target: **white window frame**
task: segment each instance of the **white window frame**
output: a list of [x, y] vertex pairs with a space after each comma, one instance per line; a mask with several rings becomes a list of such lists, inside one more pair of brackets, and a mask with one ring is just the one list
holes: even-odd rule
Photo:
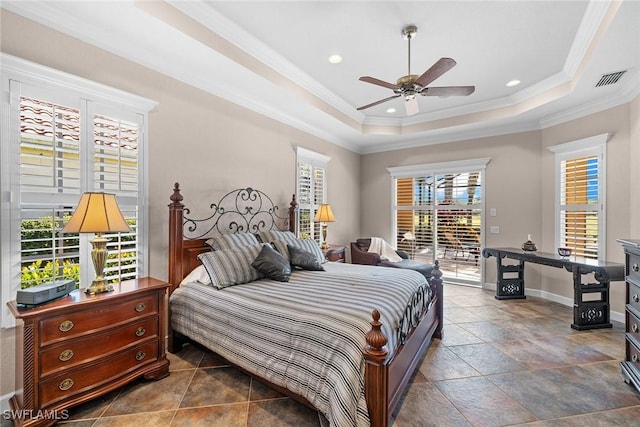
[[[310, 165], [313, 167], [322, 168], [324, 171], [324, 182], [322, 183], [323, 189], [322, 199], [321, 203], [327, 203], [328, 164], [330, 160], [329, 156], [316, 152], [300, 146], [295, 146], [296, 156], [296, 194], [300, 195], [300, 175], [299, 164], [305, 164]], [[312, 213], [312, 219], [319, 205], [315, 204], [307, 205], [302, 205], [300, 202], [300, 198], [298, 196], [298, 209], [311, 209]], [[299, 235], [299, 221], [300, 215], [297, 215], [296, 220], [296, 235]], [[318, 241], [321, 237], [319, 232], [317, 237], [313, 232], [316, 227], [312, 227], [312, 236], [310, 237]], [[312, 194], [315, 194], [315, 187], [312, 191]]]
[[[136, 121], [139, 125], [138, 182], [138, 245], [140, 252], [138, 270], [141, 276], [146, 275], [148, 266], [148, 158], [146, 154], [148, 149], [148, 112], [158, 104], [154, 101], [44, 66], [4, 53], [0, 53], [2, 99], [0, 103], [0, 155], [0, 187], [1, 207], [0, 236], [1, 248], [0, 279], [1, 327], [11, 327], [15, 325], [15, 321], [9, 312], [6, 303], [14, 299], [20, 286], [21, 241], [20, 236], [20, 221], [21, 217], [20, 192], [19, 150], [15, 142], [20, 139], [19, 115], [16, 110], [20, 104], [20, 88], [23, 86], [55, 94], [57, 99], [71, 97], [80, 101], [84, 118], [96, 111], [103, 113], [109, 110], [120, 112], [120, 118], [137, 116]], [[81, 250], [80, 257], [82, 265], [91, 265], [88, 247], [89, 237], [81, 235], [81, 243], [86, 248]], [[81, 153], [84, 168], [89, 169], [91, 157]], [[89, 268], [83, 270], [88, 278], [93, 271]]]
[[548, 147], [549, 150], [555, 154], [555, 230], [554, 235], [555, 247], [559, 247], [562, 245], [561, 226], [561, 195], [562, 191], [561, 184], [561, 166], [563, 161], [590, 156], [599, 156], [598, 175], [598, 192], [599, 196], [598, 211], [598, 260], [606, 260], [606, 145], [611, 134], [605, 133]]

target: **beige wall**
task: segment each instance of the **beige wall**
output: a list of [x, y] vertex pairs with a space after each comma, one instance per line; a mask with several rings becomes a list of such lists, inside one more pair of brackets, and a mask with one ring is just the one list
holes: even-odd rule
[[[554, 155], [547, 147], [591, 136], [607, 133], [611, 134], [606, 150], [606, 185], [606, 258], [611, 261], [624, 262], [623, 251], [615, 239], [632, 237], [630, 229], [630, 151], [631, 147], [630, 128], [630, 103], [615, 108], [543, 130], [541, 142], [543, 188], [549, 192], [544, 192], [541, 200], [542, 236], [540, 241], [543, 249], [550, 252], [555, 250], [554, 231], [554, 177], [555, 169]], [[563, 271], [542, 267], [538, 269], [541, 275], [540, 290], [573, 299], [573, 289], [566, 285], [566, 275]], [[613, 282], [611, 288], [611, 297], [612, 310], [624, 314], [625, 295], [623, 282]]]
[[[0, 41], [4, 52], [158, 101], [159, 105], [149, 116], [150, 275], [166, 279], [167, 233], [167, 204], [174, 182], [180, 182], [187, 205], [202, 200], [202, 207], [234, 187], [255, 186], [273, 196], [275, 202], [286, 208], [295, 184], [293, 145], [300, 145], [330, 156], [328, 193], [337, 221], [329, 226], [329, 241], [346, 244], [358, 236], [379, 235], [391, 238], [391, 182], [387, 167], [491, 157], [486, 172], [485, 207], [497, 209], [497, 217], [486, 217], [486, 226], [499, 225], [501, 233], [496, 235], [485, 233], [487, 247], [520, 244], [529, 233], [542, 249], [553, 250], [553, 165], [547, 146], [606, 132], [615, 133], [608, 148], [608, 243], [610, 260], [623, 260], [615, 242], [616, 237], [640, 237], [640, 225], [637, 220], [640, 209], [640, 190], [631, 182], [639, 182], [640, 169], [634, 166], [640, 155], [640, 101], [637, 97], [632, 103], [549, 129], [361, 156], [264, 117], [79, 41], [2, 10]], [[13, 392], [13, 331], [2, 329], [0, 333], [0, 396]], [[528, 268], [526, 279], [543, 291], [559, 295], [572, 296], [566, 273], [555, 276], [541, 268]], [[624, 312], [620, 284], [615, 284], [612, 299], [613, 311]], [[495, 263], [486, 262], [486, 282], [495, 282]]]
[[630, 104], [629, 112], [630, 118], [630, 148], [627, 160], [629, 164], [630, 173], [629, 186], [629, 198], [630, 202], [629, 207], [630, 222], [629, 237], [640, 239], [640, 185], [636, 185], [640, 182], [640, 167], [638, 167], [640, 156], [640, 97], [636, 97]]
[[[331, 156], [328, 169], [328, 194], [337, 222], [330, 224], [329, 235], [331, 242], [346, 243], [356, 236], [359, 217], [358, 199], [360, 156], [352, 152], [262, 116], [77, 40], [2, 10], [0, 39], [2, 52], [16, 56], [154, 100], [160, 103], [149, 115], [149, 210], [150, 261], [148, 268], [150, 275], [163, 279], [167, 277], [167, 222], [169, 197], [176, 181], [181, 183], [186, 204], [197, 209], [204, 208], [232, 189], [250, 186], [268, 193], [285, 213], [295, 188], [295, 157], [294, 146], [298, 145]], [[0, 397], [14, 390], [14, 340], [12, 330], [2, 329], [0, 333]]]
[[[548, 150], [550, 146], [605, 133], [612, 133], [607, 146], [607, 225], [606, 234], [607, 260], [624, 262], [623, 253], [616, 238], [640, 238], [640, 226], [637, 213], [640, 209], [640, 190], [631, 184], [638, 181], [640, 171], [635, 165], [640, 157], [640, 102], [638, 96], [633, 102], [543, 130], [393, 151], [362, 156], [361, 179], [361, 231], [363, 235], [381, 235], [392, 240], [391, 181], [387, 167], [463, 160], [490, 157], [485, 176], [485, 209], [496, 208], [497, 217], [485, 215], [484, 246], [519, 246], [529, 233], [540, 250], [555, 253], [554, 227], [555, 221], [554, 182], [555, 166], [553, 153]], [[542, 296], [564, 302], [570, 301], [574, 298], [571, 279], [566, 271], [535, 265], [527, 265], [525, 277], [527, 288]], [[625, 294], [623, 282], [613, 282], [611, 290], [612, 312], [624, 313]], [[496, 271], [494, 257], [483, 261], [484, 283], [495, 283]], [[489, 234], [489, 226], [500, 226], [500, 234]]]
[[[361, 194], [361, 231], [363, 235], [374, 235], [383, 236], [392, 242], [392, 212], [390, 207], [392, 203], [392, 179], [386, 168], [391, 167], [465, 160], [489, 157], [491, 159], [486, 168], [485, 177], [485, 209], [495, 208], [497, 213], [495, 217], [486, 216], [484, 237], [486, 246], [511, 246], [525, 241], [529, 233], [533, 240], [538, 242], [541, 228], [539, 209], [541, 192], [540, 153], [540, 131], [530, 132], [400, 150], [389, 152], [363, 155], [361, 177], [362, 187]], [[495, 268], [487, 268], [487, 282], [495, 282]], [[488, 234], [489, 226], [500, 226], [500, 234]], [[528, 270], [526, 278], [532, 284], [537, 278]], [[493, 267], [493, 260], [489, 265]]]

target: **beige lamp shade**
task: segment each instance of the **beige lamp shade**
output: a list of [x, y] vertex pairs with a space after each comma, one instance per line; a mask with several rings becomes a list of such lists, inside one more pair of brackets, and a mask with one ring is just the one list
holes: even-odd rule
[[83, 194], [74, 213], [62, 231], [64, 233], [100, 233], [123, 232], [130, 231], [130, 227], [124, 218], [119, 208], [114, 194], [92, 192], [88, 192]]
[[125, 220], [118, 206], [115, 195], [101, 192], [88, 192], [83, 194], [74, 213], [62, 231], [64, 233], [96, 233], [96, 237], [90, 241], [92, 245], [91, 257], [96, 273], [96, 278], [90, 287], [86, 288], [85, 293], [92, 295], [112, 291], [114, 287], [104, 278], [104, 268], [108, 255], [107, 245], [108, 239], [102, 236], [103, 233], [125, 232], [130, 231], [130, 227]]
[[333, 214], [332, 210], [329, 204], [321, 204], [318, 209], [316, 215], [314, 219], [314, 222], [335, 222], [335, 218]]

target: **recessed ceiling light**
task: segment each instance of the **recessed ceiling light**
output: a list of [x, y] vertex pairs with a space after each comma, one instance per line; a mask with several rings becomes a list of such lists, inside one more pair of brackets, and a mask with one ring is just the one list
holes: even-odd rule
[[341, 63], [343, 59], [341, 55], [337, 54], [336, 54], [329, 56], [329, 62], [333, 64], [337, 64]]
[[392, 113], [396, 112], [396, 109], [394, 108], [389, 108], [385, 111], [388, 113]]
[[506, 84], [507, 87], [511, 87], [516, 86], [521, 83], [520, 80], [515, 79], [510, 81]]

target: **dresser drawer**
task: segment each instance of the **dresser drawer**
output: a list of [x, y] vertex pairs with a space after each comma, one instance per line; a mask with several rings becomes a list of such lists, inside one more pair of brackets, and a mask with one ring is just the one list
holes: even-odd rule
[[94, 310], [85, 310], [71, 311], [65, 314], [43, 320], [40, 324], [40, 344], [43, 346], [61, 339], [65, 340], [89, 332], [94, 333], [121, 323], [133, 320], [137, 317], [147, 316], [151, 314], [157, 314], [159, 304], [158, 295], [154, 293], [116, 301], [112, 304], [102, 304]]
[[638, 336], [638, 340], [640, 343], [640, 319], [637, 313], [628, 308], [627, 307], [626, 314], [626, 332], [634, 334]]
[[626, 352], [627, 356], [626, 360], [633, 363], [640, 369], [640, 348], [637, 347], [640, 346], [640, 342], [634, 339], [636, 337], [630, 335], [632, 334], [627, 334], [626, 339]]
[[640, 313], [640, 286], [632, 281], [627, 279], [627, 286], [628, 292], [627, 299], [629, 306], [633, 308], [636, 312]]
[[121, 328], [111, 329], [102, 333], [80, 337], [47, 347], [39, 353], [40, 367], [40, 376], [46, 377], [62, 370], [77, 366], [81, 364], [127, 348], [136, 343], [158, 335], [158, 316], [152, 316]]
[[630, 278], [634, 279], [638, 283], [640, 283], [640, 255], [632, 252], [627, 252], [627, 264], [626, 273]]
[[40, 399], [40, 407], [44, 408], [59, 401], [81, 393], [83, 394], [107, 382], [132, 372], [141, 366], [156, 361], [158, 357], [158, 340], [154, 340], [121, 352], [85, 367], [61, 373], [47, 380], [42, 381], [39, 385]]

